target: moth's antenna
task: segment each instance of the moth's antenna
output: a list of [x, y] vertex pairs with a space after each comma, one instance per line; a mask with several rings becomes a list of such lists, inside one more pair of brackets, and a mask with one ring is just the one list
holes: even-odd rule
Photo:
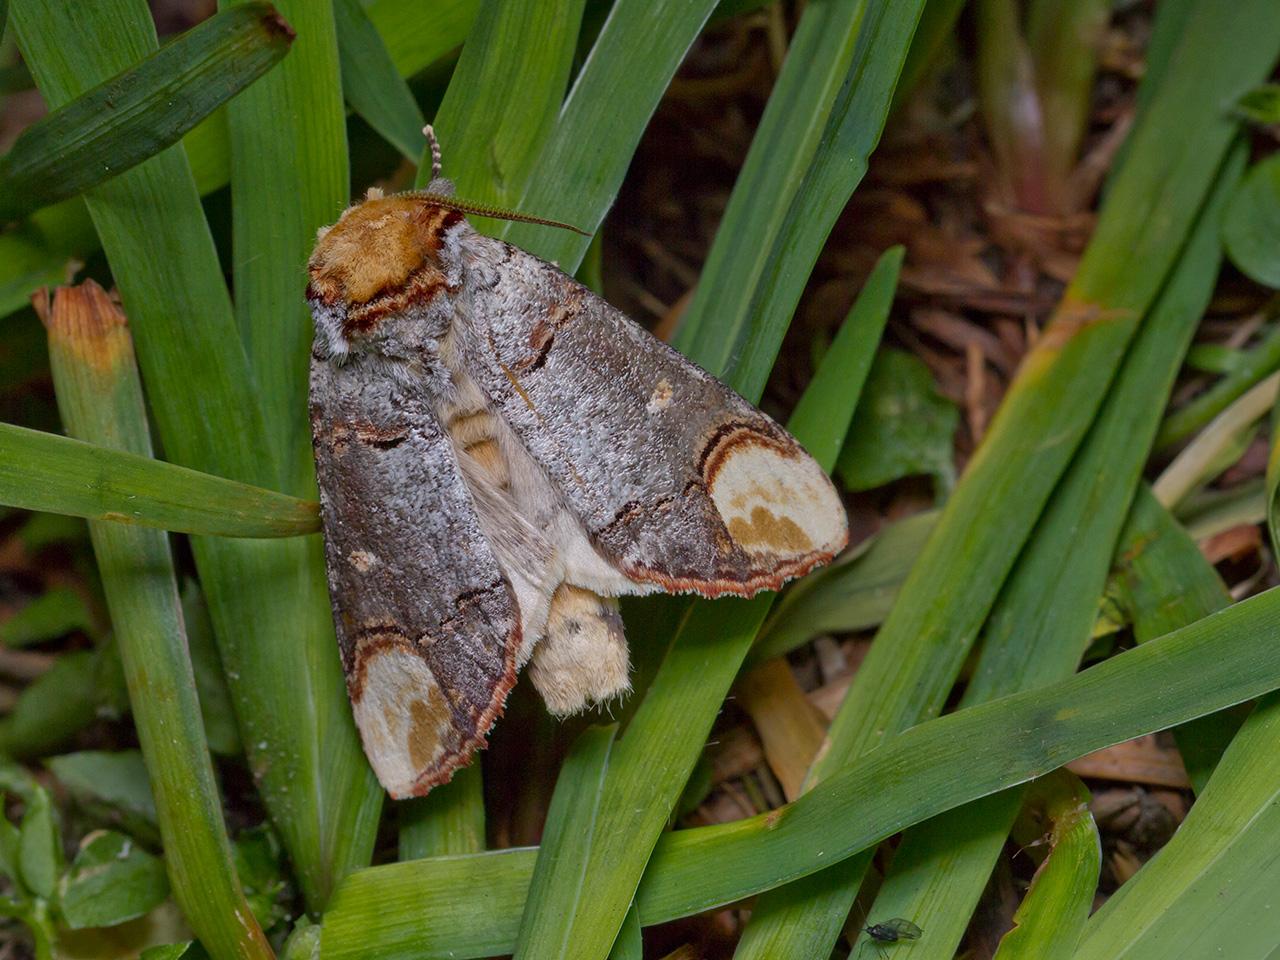
[[[592, 236], [588, 232], [563, 222], [531, 216], [491, 206], [474, 203], [435, 193], [424, 191], [413, 191], [410, 195], [442, 207], [462, 213], [467, 213], [497, 219], [557, 227], [570, 230], [585, 236]], [[429, 144], [432, 163], [430, 178], [434, 181], [442, 176], [442, 152], [432, 124], [426, 124], [423, 129], [423, 133]]]
[[431, 167], [431, 179], [438, 179], [442, 174], [442, 152], [437, 138], [434, 132], [434, 128], [430, 123], [423, 127], [423, 133], [429, 143], [432, 164]]
[[524, 214], [496, 207], [471, 202], [440, 194], [423, 191], [412, 191], [408, 195], [438, 206], [466, 214], [472, 214], [489, 218], [551, 226], [566, 229], [588, 237], [592, 234], [575, 226], [563, 222]]

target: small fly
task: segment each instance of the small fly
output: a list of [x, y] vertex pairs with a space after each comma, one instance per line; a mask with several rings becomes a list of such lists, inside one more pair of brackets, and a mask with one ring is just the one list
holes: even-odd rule
[[884, 955], [884, 945], [906, 941], [913, 941], [919, 939], [924, 931], [914, 923], [903, 918], [893, 918], [883, 922], [873, 924], [864, 928], [865, 932], [871, 939], [878, 953]]

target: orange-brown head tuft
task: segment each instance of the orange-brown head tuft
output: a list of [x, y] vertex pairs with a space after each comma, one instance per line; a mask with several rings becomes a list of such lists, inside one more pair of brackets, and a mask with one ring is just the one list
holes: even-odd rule
[[415, 271], [436, 257], [445, 230], [463, 218], [461, 214], [411, 195], [370, 198], [348, 209], [338, 221], [320, 236], [309, 262], [312, 292], [328, 303], [344, 302], [349, 307], [364, 305], [382, 293], [390, 292], [404, 285]]

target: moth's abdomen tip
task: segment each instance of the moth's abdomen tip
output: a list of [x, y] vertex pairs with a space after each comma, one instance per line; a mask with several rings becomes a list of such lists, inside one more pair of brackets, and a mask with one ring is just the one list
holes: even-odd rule
[[370, 197], [349, 208], [334, 225], [321, 232], [308, 264], [311, 293], [328, 304], [343, 303], [351, 308], [363, 306], [382, 294], [395, 291], [404, 286], [418, 270], [437, 259], [445, 231], [463, 218], [461, 214], [412, 196]]
[[607, 599], [589, 590], [562, 582], [551, 597], [545, 633], [534, 649], [528, 673], [551, 713], [562, 717], [578, 713], [592, 705], [623, 695], [630, 690], [630, 664], [623, 624], [616, 599]]

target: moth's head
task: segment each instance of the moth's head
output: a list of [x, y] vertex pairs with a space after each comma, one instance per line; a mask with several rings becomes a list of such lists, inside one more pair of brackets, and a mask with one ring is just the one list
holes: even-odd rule
[[387, 196], [372, 190], [365, 200], [347, 209], [335, 224], [321, 230], [308, 265], [310, 280], [307, 297], [344, 309], [350, 319], [342, 325], [347, 336], [370, 331], [394, 300], [420, 279], [442, 284], [445, 276], [438, 259], [448, 233], [464, 221], [463, 213], [432, 202], [428, 195], [406, 194]]
[[[308, 265], [310, 280], [307, 295], [317, 316], [318, 328], [333, 325], [333, 330], [319, 329], [322, 336], [340, 353], [372, 336], [389, 316], [402, 314], [408, 306], [425, 303], [458, 285], [461, 279], [457, 248], [448, 241], [455, 234], [466, 230], [465, 213], [578, 229], [564, 224], [454, 199], [451, 182], [435, 178], [425, 190], [387, 196], [375, 188], [363, 200], [347, 209], [335, 224], [320, 231]], [[315, 311], [317, 303], [328, 309]]]

